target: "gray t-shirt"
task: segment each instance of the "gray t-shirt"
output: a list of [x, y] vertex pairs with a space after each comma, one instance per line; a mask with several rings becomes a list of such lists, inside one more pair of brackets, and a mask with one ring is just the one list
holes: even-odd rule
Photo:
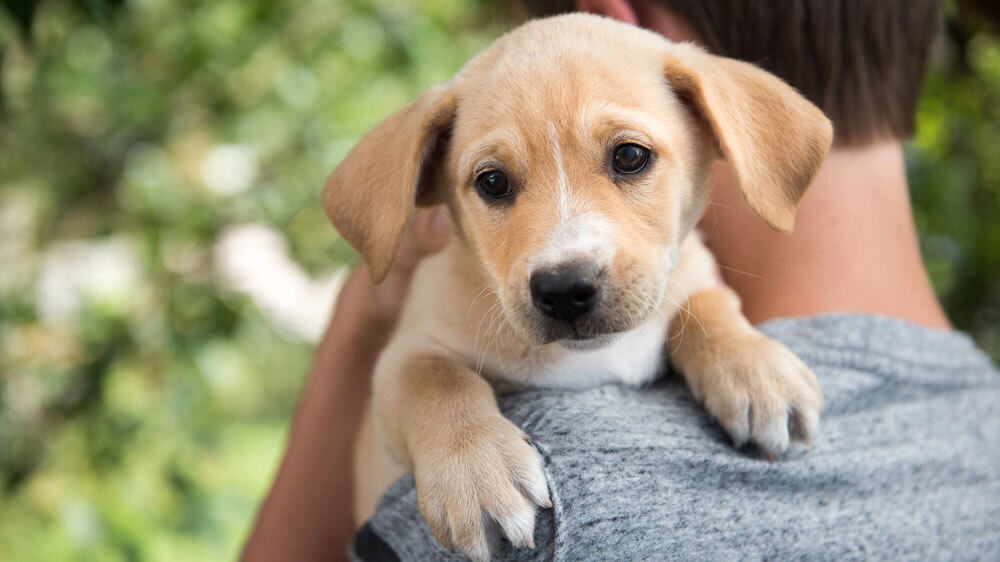
[[[792, 451], [785, 459], [769, 464], [753, 447], [734, 451], [722, 430], [709, 419], [675, 375], [640, 390], [611, 385], [584, 391], [527, 391], [500, 397], [503, 412], [532, 436], [543, 457], [555, 508], [538, 512], [534, 550], [516, 549], [503, 540], [494, 555], [500, 560], [651, 560], [786, 559], [1000, 560], [1000, 373], [964, 334], [927, 329], [894, 319], [853, 314], [769, 322], [759, 327], [791, 348], [816, 372], [827, 400], [818, 438], [812, 451]], [[355, 560], [463, 560], [463, 556], [446, 552], [432, 538], [417, 508], [412, 478], [406, 477], [389, 488], [375, 516], [356, 536], [350, 552]]]

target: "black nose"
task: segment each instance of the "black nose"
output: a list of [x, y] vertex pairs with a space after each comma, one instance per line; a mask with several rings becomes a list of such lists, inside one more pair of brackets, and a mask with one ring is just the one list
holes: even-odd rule
[[532, 273], [529, 284], [534, 305], [537, 309], [550, 318], [571, 322], [593, 309], [599, 292], [599, 269], [583, 264], [569, 264], [554, 268], [536, 271]]

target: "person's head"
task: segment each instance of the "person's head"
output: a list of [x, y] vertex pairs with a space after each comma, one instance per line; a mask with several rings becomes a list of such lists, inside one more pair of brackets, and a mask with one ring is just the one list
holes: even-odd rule
[[939, 26], [938, 0], [691, 0], [523, 0], [530, 16], [552, 15], [576, 9], [596, 13], [659, 32], [674, 41], [694, 40], [716, 54], [751, 62], [781, 77], [824, 111], [835, 125], [837, 145], [861, 145], [887, 138], [906, 138], [914, 133], [916, 108], [931, 44]]

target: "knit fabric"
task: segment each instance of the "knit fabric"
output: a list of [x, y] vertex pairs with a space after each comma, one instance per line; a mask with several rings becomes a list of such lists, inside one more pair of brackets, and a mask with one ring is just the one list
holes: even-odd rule
[[[554, 507], [537, 513], [534, 550], [516, 549], [504, 540], [495, 549], [496, 559], [517, 561], [882, 559], [903, 560], [1000, 560], [1000, 373], [964, 334], [927, 329], [894, 319], [855, 315], [835, 315], [768, 322], [759, 328], [797, 353], [817, 374], [827, 403], [813, 450], [793, 449], [780, 461], [767, 462], [753, 446], [735, 450], [722, 430], [704, 413], [675, 374], [642, 389], [611, 385], [584, 391], [531, 390], [498, 397], [504, 414], [530, 434], [543, 456]], [[413, 480], [409, 476], [390, 487], [377, 513], [351, 545], [354, 560], [464, 560], [462, 555], [445, 552], [432, 538], [417, 508]]]

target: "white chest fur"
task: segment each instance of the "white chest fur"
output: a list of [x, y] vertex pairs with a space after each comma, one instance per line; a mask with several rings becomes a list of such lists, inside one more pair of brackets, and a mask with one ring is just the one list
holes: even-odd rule
[[599, 348], [582, 350], [568, 349], [559, 344], [549, 344], [523, 356], [514, 361], [506, 360], [499, 354], [488, 357], [482, 363], [483, 374], [500, 383], [506, 382], [524, 386], [548, 388], [578, 389], [589, 388], [608, 383], [619, 383], [638, 385], [647, 382], [656, 376], [664, 362], [664, 350], [669, 319], [664, 315], [652, 319], [636, 329], [617, 335], [612, 342]]

